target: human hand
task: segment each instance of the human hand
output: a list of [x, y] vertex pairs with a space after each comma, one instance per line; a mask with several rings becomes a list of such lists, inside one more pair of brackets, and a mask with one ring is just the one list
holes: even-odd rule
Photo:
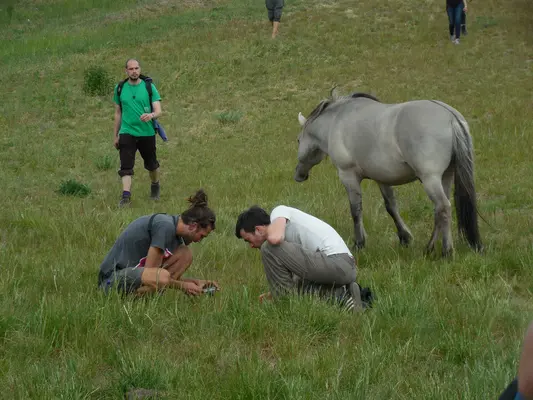
[[189, 281], [190, 282], [183, 282], [182, 285], [182, 289], [185, 293], [189, 295], [196, 296], [203, 294], [202, 287], [193, 282]]
[[208, 287], [213, 286], [217, 288], [217, 290], [220, 290], [219, 284], [215, 281], [207, 280], [198, 280], [198, 285], [202, 287]]
[[468, 11], [468, 7], [466, 5], [463, 9], [464, 12], [466, 13]]
[[271, 292], [267, 292], [260, 295], [259, 298], [260, 303], [262, 303], [266, 301], [271, 301], [273, 299], [272, 294]]
[[114, 146], [118, 151], [119, 147], [119, 139], [118, 135], [114, 137]]
[[143, 113], [140, 118], [143, 122], [147, 122], [153, 119], [154, 118], [154, 114], [152, 113]]

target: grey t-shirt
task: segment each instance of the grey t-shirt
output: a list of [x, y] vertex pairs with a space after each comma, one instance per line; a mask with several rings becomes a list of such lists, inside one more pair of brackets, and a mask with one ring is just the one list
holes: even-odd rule
[[156, 247], [168, 254], [168, 252], [172, 253], [176, 250], [178, 246], [184, 244], [184, 239], [176, 235], [176, 229], [179, 217], [165, 214], [156, 214], [152, 221], [151, 232], [149, 232], [149, 222], [153, 214], [138, 218], [129, 225], [120, 235], [100, 266], [100, 270], [98, 282], [100, 284], [104, 280], [111, 276], [114, 271], [137, 266], [148, 253], [149, 247]]

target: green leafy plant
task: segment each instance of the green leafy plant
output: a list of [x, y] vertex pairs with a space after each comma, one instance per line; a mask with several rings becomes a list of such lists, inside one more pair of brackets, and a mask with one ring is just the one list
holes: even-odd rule
[[58, 192], [61, 194], [81, 197], [85, 197], [91, 193], [91, 189], [88, 185], [81, 183], [73, 179], [69, 179], [61, 182]]
[[84, 71], [84, 83], [83, 90], [85, 94], [92, 95], [98, 95], [102, 96], [106, 95], [110, 93], [112, 89], [112, 80], [107, 71], [103, 67], [97, 66], [91, 66]]

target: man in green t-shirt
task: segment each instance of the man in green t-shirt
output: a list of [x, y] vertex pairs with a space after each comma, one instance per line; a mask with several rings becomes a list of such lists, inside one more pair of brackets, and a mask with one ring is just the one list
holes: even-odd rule
[[151, 199], [158, 200], [160, 195], [159, 172], [159, 164], [156, 154], [156, 136], [152, 120], [158, 117], [161, 113], [160, 96], [154, 84], [152, 84], [152, 102], [150, 106], [150, 99], [145, 83], [140, 77], [141, 70], [139, 62], [134, 59], [129, 59], [126, 63], [126, 72], [129, 79], [124, 83], [119, 99], [116, 85], [114, 92], [115, 113], [114, 136], [114, 145], [120, 152], [120, 169], [118, 173], [122, 180], [123, 191], [119, 206], [124, 206], [129, 204], [131, 200], [131, 188], [135, 156], [138, 149], [144, 161], [144, 168], [149, 171], [151, 182]]

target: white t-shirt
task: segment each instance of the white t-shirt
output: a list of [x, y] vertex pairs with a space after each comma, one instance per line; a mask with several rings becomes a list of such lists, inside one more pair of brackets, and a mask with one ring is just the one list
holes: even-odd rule
[[353, 257], [346, 244], [339, 234], [335, 230], [335, 229], [325, 222], [313, 216], [294, 208], [281, 205], [273, 209], [270, 216], [271, 222], [280, 217], [287, 219], [285, 234], [285, 239], [287, 242], [296, 243], [311, 251], [320, 251], [328, 255], [346, 253]]

